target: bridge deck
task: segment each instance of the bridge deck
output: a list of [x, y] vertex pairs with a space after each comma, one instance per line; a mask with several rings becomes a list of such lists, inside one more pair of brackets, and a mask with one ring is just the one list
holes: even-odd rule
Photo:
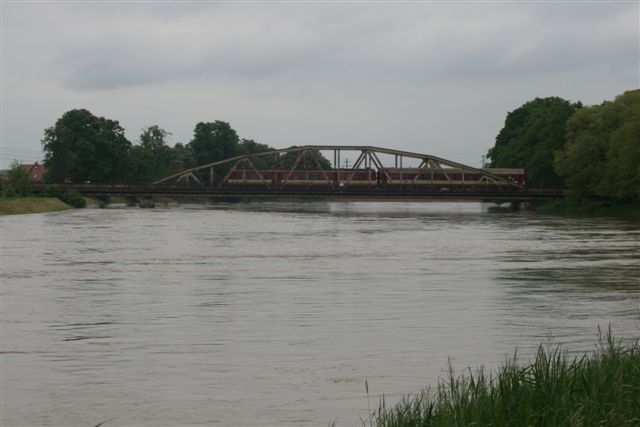
[[519, 188], [507, 189], [503, 188], [434, 190], [428, 191], [417, 189], [410, 191], [401, 191], [390, 189], [360, 190], [346, 189], [342, 191], [335, 191], [319, 189], [308, 189], [303, 191], [263, 190], [244, 191], [240, 190], [215, 190], [204, 188], [188, 188], [112, 185], [71, 184], [60, 187], [63, 190], [76, 190], [85, 196], [100, 197], [118, 196], [127, 197], [151, 197], [155, 196], [176, 197], [245, 198], [304, 198], [319, 199], [400, 200], [467, 201], [478, 201], [501, 202], [561, 199], [564, 195], [563, 190], [553, 189], [535, 189]]

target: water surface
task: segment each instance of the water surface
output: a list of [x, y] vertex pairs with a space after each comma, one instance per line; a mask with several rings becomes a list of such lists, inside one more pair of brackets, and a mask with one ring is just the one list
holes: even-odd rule
[[275, 425], [361, 425], [360, 417], [366, 418], [368, 404], [363, 382], [368, 381], [372, 407], [383, 393], [389, 402], [425, 386], [446, 372], [448, 357], [457, 369], [473, 366], [495, 367], [517, 348], [523, 359], [531, 355], [538, 344], [550, 338], [576, 351], [592, 350], [598, 327], [611, 324], [617, 336], [628, 339], [640, 337], [640, 223], [612, 219], [558, 217], [526, 213], [488, 213], [480, 204], [408, 203], [274, 202], [159, 207], [155, 209], [89, 209], [2, 218], [1, 355], [1, 423], [7, 426], [61, 425], [88, 426], [107, 420], [105, 426], [236, 425], [254, 426]]

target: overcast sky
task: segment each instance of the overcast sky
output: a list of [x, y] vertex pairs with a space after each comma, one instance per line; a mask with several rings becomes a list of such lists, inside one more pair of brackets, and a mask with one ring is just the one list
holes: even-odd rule
[[503, 124], [507, 112], [536, 97], [556, 96], [593, 105], [640, 86], [639, 2], [375, 2], [179, 3], [165, 2], [2, 2], [1, 108], [2, 168], [15, 158], [28, 162], [42, 159], [41, 140], [44, 128], [52, 125], [67, 109], [86, 108], [95, 114], [119, 121], [134, 144], [144, 126], [157, 124], [173, 133], [170, 143], [189, 142], [197, 121], [229, 121], [241, 136], [278, 148], [306, 144], [364, 144], [422, 152], [477, 166]]

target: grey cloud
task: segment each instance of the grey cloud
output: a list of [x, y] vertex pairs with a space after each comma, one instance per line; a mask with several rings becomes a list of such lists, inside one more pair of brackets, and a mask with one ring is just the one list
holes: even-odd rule
[[[360, 9], [345, 6], [341, 15], [334, 8], [316, 7], [312, 15], [307, 8], [258, 7], [258, 11], [244, 7], [198, 7], [171, 18], [164, 7], [154, 7], [155, 14], [145, 15], [135, 24], [115, 24], [113, 32], [109, 32], [109, 19], [99, 29], [106, 32], [89, 44], [64, 49], [58, 63], [63, 71], [62, 80], [67, 87], [82, 90], [103, 90], [182, 79], [227, 80], [285, 79], [293, 83], [299, 80], [318, 79], [357, 84], [390, 76], [414, 82], [455, 78], [520, 78], [526, 75], [556, 72], [607, 63], [611, 67], [628, 67], [639, 58], [632, 53], [637, 40], [627, 34], [603, 38], [610, 24], [603, 16], [602, 7], [572, 6], [569, 24], [540, 6], [526, 8], [483, 6], [471, 11], [461, 6], [444, 8], [444, 12], [434, 7], [420, 5], [386, 15], [384, 8]], [[609, 18], [627, 14], [634, 6], [626, 4], [606, 9]]]
[[[157, 123], [173, 132], [175, 141], [188, 141], [197, 120], [230, 120], [242, 135], [281, 147], [292, 143], [366, 140], [373, 144], [444, 154], [448, 146], [475, 158], [491, 144], [507, 112], [535, 96], [557, 95], [586, 102], [598, 102], [638, 85], [638, 4], [623, 3], [405, 3], [268, 3], [98, 3], [3, 4], [3, 95], [4, 139], [38, 148], [43, 128], [51, 125], [65, 110], [83, 105], [98, 114], [120, 120], [133, 137], [142, 126]], [[431, 145], [424, 149], [420, 145], [427, 139]]]

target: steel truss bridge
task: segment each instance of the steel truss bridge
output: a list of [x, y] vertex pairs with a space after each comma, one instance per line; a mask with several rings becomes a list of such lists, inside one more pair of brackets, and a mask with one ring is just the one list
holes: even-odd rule
[[[65, 186], [77, 190], [83, 195], [100, 197], [113, 196], [138, 197], [169, 196], [244, 197], [248, 198], [269, 197], [307, 197], [311, 198], [457, 200], [503, 202], [524, 202], [563, 197], [562, 190], [525, 188], [523, 170], [480, 169], [430, 155], [370, 146], [308, 145], [237, 156], [184, 170], [143, 186], [77, 184]], [[340, 167], [348, 157], [355, 158], [351, 166]], [[327, 159], [334, 159], [329, 166]]]

